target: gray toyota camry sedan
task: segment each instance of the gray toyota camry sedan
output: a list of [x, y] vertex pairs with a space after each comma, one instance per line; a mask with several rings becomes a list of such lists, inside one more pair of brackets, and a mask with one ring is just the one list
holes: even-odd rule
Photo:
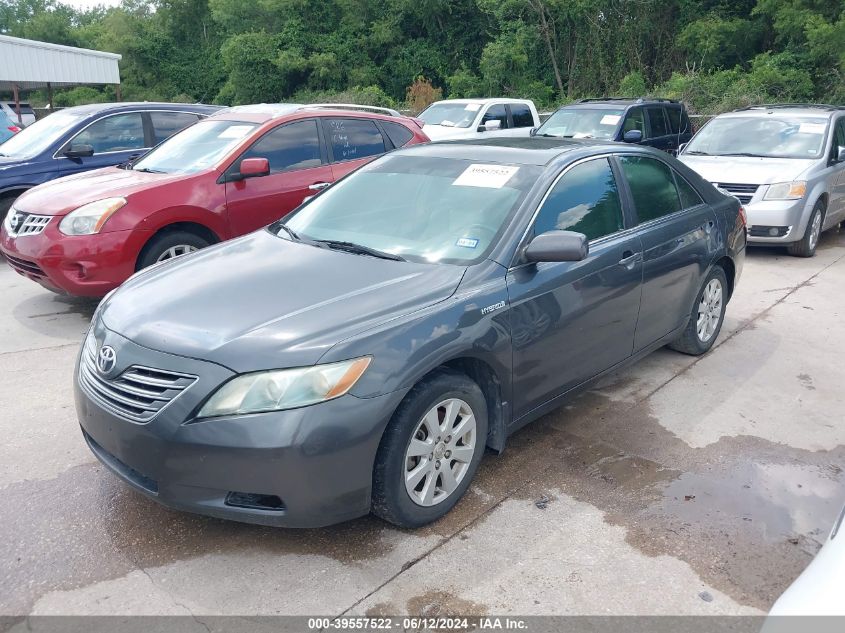
[[446, 514], [467, 490], [486, 449], [503, 452], [509, 435], [601, 377], [667, 344], [684, 353], [701, 354], [713, 347], [742, 268], [746, 241], [744, 212], [735, 198], [726, 196], [669, 155], [644, 147], [587, 141], [499, 139], [414, 146], [379, 158], [328, 188], [270, 227], [139, 272], [101, 303], [80, 353], [76, 374], [76, 404], [84, 437], [94, 454], [126, 483], [161, 503], [183, 510], [247, 522], [294, 527], [321, 526], [372, 513], [400, 526], [421, 526]]

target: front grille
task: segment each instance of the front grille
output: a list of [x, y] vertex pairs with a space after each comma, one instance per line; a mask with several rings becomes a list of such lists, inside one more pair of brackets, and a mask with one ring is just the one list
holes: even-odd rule
[[726, 191], [740, 200], [744, 204], [749, 203], [759, 187], [759, 185], [751, 184], [723, 183], [712, 183], [717, 187]]
[[101, 376], [96, 366], [97, 347], [95, 337], [91, 333], [86, 340], [79, 371], [79, 384], [86, 393], [101, 406], [121, 417], [137, 422], [147, 423], [197, 380], [197, 376], [135, 365], [128, 368], [115, 378], [108, 379]]
[[15, 257], [6, 254], [5, 256], [9, 263], [17, 272], [26, 276], [32, 276], [42, 278], [47, 276], [44, 272], [36, 263]]
[[49, 223], [53, 216], [37, 215], [28, 213], [12, 208], [9, 212], [11, 215], [7, 224], [8, 234], [13, 237], [17, 237], [40, 234]]

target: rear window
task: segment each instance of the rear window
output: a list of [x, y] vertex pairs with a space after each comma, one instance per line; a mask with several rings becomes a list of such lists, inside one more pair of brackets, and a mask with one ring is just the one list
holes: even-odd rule
[[[35, 114], [30, 104], [21, 102], [20, 107], [21, 114]], [[7, 106], [14, 112], [17, 112], [17, 108], [15, 102], [7, 102]]]
[[404, 126], [398, 123], [383, 121], [381, 121], [381, 125], [392, 143], [397, 148], [404, 146], [413, 138], [412, 132]]

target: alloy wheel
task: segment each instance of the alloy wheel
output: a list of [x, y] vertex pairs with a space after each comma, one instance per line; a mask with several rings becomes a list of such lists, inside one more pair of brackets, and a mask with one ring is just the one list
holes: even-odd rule
[[169, 248], [162, 252], [156, 260], [156, 262], [162, 262], [176, 257], [194, 252], [198, 250], [196, 246], [185, 244], [176, 245]]
[[822, 221], [822, 214], [817, 211], [813, 217], [810, 236], [809, 243], [809, 247], [811, 251], [816, 247], [821, 233]]
[[703, 290], [699, 304], [696, 329], [699, 340], [703, 343], [707, 343], [712, 338], [718, 327], [722, 313], [723, 292], [721, 280], [713, 278], [709, 281]]
[[422, 418], [415, 429], [405, 453], [404, 470], [405, 488], [412, 501], [421, 506], [432, 506], [441, 503], [453, 493], [467, 474], [477, 447], [476, 421], [472, 409], [465, 401], [455, 398], [450, 398], [435, 405]]

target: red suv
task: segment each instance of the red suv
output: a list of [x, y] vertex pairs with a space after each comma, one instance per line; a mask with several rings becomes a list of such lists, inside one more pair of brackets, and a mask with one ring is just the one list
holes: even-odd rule
[[415, 120], [386, 109], [383, 114], [337, 106], [255, 105], [229, 108], [181, 131], [129, 166], [112, 167], [55, 180], [27, 191], [15, 201], [5, 220], [0, 238], [0, 249], [16, 271], [54, 291], [83, 296], [103, 296], [141, 268], [260, 228], [289, 213], [305, 199], [368, 161], [392, 149], [429, 140]]

